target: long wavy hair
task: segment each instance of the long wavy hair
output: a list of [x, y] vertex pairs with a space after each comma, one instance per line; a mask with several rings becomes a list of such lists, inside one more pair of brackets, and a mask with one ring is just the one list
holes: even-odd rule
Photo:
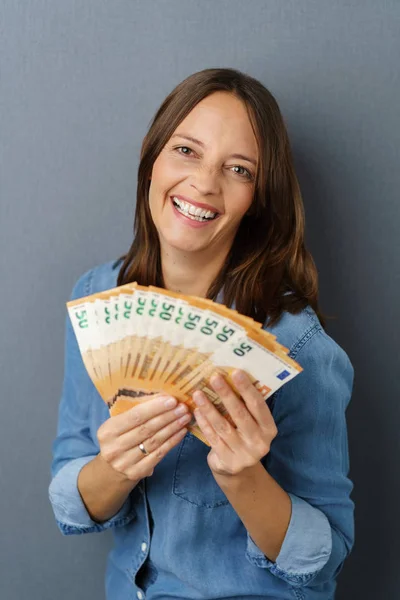
[[207, 298], [215, 300], [219, 290], [223, 288], [223, 303], [230, 307], [234, 303], [239, 312], [269, 325], [276, 324], [284, 311], [298, 314], [307, 304], [312, 307], [323, 322], [318, 303], [318, 279], [315, 264], [304, 243], [304, 209], [298, 181], [296, 176], [287, 132], [278, 104], [270, 92], [257, 80], [237, 70], [226, 68], [213, 68], [194, 73], [181, 82], [166, 98], [156, 113], [142, 144], [137, 186], [137, 198], [133, 242], [127, 254], [121, 257], [122, 262], [117, 281], [118, 286], [135, 280], [142, 285], [165, 287], [162, 274], [159, 238], [149, 208], [149, 195], [150, 179], [154, 162], [180, 123], [200, 101], [214, 92], [221, 91], [233, 94], [245, 104], [258, 145], [259, 163], [256, 176], [254, 198], [250, 209], [241, 222], [226, 262], [208, 289]]

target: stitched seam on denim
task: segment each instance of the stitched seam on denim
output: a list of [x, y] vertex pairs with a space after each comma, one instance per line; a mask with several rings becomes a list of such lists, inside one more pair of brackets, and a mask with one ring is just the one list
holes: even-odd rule
[[230, 503], [229, 502], [228, 500], [225, 501], [221, 501], [213, 504], [203, 503], [197, 503], [187, 498], [182, 494], [177, 492], [174, 492], [175, 495], [185, 501], [195, 506], [202, 508], [213, 508], [221, 506], [226, 506]]
[[126, 525], [135, 515], [135, 511], [133, 509], [127, 516], [108, 522], [105, 524], [96, 524], [88, 526], [82, 525], [76, 525], [56, 520], [57, 523], [63, 531], [77, 532], [81, 533], [100, 532], [109, 529], [113, 527], [118, 527]]
[[[322, 331], [322, 327], [319, 323], [315, 323], [306, 306], [305, 310], [312, 324], [306, 331], [300, 339], [295, 342], [294, 346], [291, 347], [289, 351], [289, 356], [295, 360], [297, 355], [303, 347], [318, 331]], [[269, 401], [269, 409], [273, 415], [274, 408], [277, 401], [281, 397], [283, 390], [283, 385], [267, 401], [267, 405]]]
[[290, 350], [289, 355], [291, 358], [295, 359], [297, 355], [304, 345], [318, 332], [322, 329], [320, 325], [316, 324], [309, 328], [301, 338], [296, 343]]
[[[73, 529], [77, 528], [85, 531], [92, 528], [96, 528], [95, 530], [100, 527], [99, 531], [107, 529], [114, 526], [120, 526], [121, 524], [125, 524], [131, 520], [136, 517], [136, 509], [133, 507], [131, 507], [127, 515], [119, 518], [113, 521], [112, 517], [106, 524], [97, 524], [86, 526], [88, 525], [75, 524], [74, 522], [62, 521], [56, 520], [59, 524]], [[49, 492], [49, 496], [51, 503], [54, 506], [61, 508], [68, 515], [68, 508], [61, 500], [57, 500], [55, 494]]]
[[[275, 564], [270, 562], [268, 559], [257, 556], [254, 555], [251, 551], [247, 550], [246, 554], [251, 563], [261, 568], [268, 568], [271, 573], [293, 586], [303, 585], [308, 584], [309, 581], [315, 577], [316, 573], [307, 573], [299, 575], [284, 571], [280, 569]], [[302, 600], [301, 595], [298, 600]]]
[[178, 453], [176, 461], [173, 479], [173, 493], [175, 493], [175, 489], [177, 484], [177, 476], [178, 466], [181, 455], [183, 448], [183, 446], [185, 442], [185, 438], [184, 438], [181, 443], [178, 449]]
[[111, 519], [107, 522], [102, 524], [86, 525], [79, 524], [75, 524], [72, 522], [65, 521], [61, 522], [66, 526], [75, 529], [75, 528], [80, 529], [84, 531], [94, 528], [96, 530], [102, 531], [111, 527], [123, 525], [130, 521], [132, 517], [136, 516], [136, 512], [133, 508], [126, 516], [120, 517], [114, 521]]
[[298, 600], [304, 600], [305, 598], [305, 596], [302, 590], [296, 587], [294, 587], [292, 586], [291, 590], [296, 598]]
[[227, 506], [230, 502], [227, 500], [218, 502], [213, 504], [205, 503], [197, 503], [188, 499], [181, 493], [177, 492], [178, 481], [179, 477], [177, 473], [178, 471], [178, 467], [181, 456], [184, 446], [186, 442], [185, 437], [181, 443], [178, 452], [174, 474], [173, 481], [173, 487], [172, 491], [174, 495], [183, 500], [195, 506], [203, 508], [213, 508], [221, 506]]
[[278, 399], [279, 399], [282, 393], [283, 387], [282, 387], [278, 389], [276, 393], [271, 396], [270, 401], [269, 407], [272, 414], [272, 416], [274, 412], [274, 408]]
[[271, 571], [275, 573], [288, 581], [293, 581], [301, 583], [305, 583], [315, 576], [318, 571], [302, 573], [301, 575], [289, 571], [285, 571], [281, 569], [274, 563], [271, 567]]
[[85, 295], [90, 295], [92, 292], [92, 285], [94, 274], [94, 269], [92, 269], [88, 274], [87, 279], [85, 283]]

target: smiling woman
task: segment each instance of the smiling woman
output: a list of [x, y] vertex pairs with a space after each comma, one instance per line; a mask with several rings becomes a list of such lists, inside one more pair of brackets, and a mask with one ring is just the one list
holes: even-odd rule
[[211, 377], [211, 385], [232, 417], [228, 423], [200, 390], [194, 391], [195, 419], [212, 450], [186, 430], [191, 418], [186, 405], [162, 394], [146, 398], [124, 413], [110, 417], [83, 364], [71, 324], [67, 324], [65, 376], [53, 462], [50, 497], [58, 525], [64, 534], [113, 530], [115, 545], [109, 560], [106, 578], [107, 600], [137, 599], [277, 599], [333, 598], [336, 577], [353, 545], [353, 504], [350, 498], [345, 410], [351, 395], [353, 370], [347, 355], [324, 331], [319, 310], [316, 268], [304, 244], [303, 207], [285, 126], [275, 99], [260, 82], [233, 69], [208, 69], [191, 75], [174, 89], [160, 107], [143, 142], [139, 169], [133, 243], [122, 259], [96, 267], [79, 279], [71, 295], [74, 299], [133, 281], [222, 302], [259, 321], [279, 339], [304, 369], [266, 402], [244, 372], [237, 370], [232, 377], [239, 396], [222, 376]]
[[[143, 142], [139, 168], [135, 223], [133, 243], [119, 272], [118, 284], [136, 280], [146, 285], [153, 284], [215, 299], [223, 287], [225, 305], [235, 304], [237, 310], [262, 322], [269, 318], [271, 326], [285, 310], [298, 312], [310, 305], [322, 322], [322, 317], [319, 310], [317, 274], [313, 260], [304, 243], [304, 210], [298, 182], [294, 169], [287, 132], [278, 106], [272, 94], [257, 80], [231, 69], [207, 69], [190, 76], [175, 88], [161, 105]], [[201, 223], [186, 216], [179, 221], [172, 197], [184, 203], [183, 212], [190, 212], [190, 205], [218, 213], [214, 222], [199, 227], [194, 237], [192, 225]], [[180, 277], [174, 286], [169, 278], [169, 262], [179, 266]], [[178, 244], [184, 244], [190, 256], [179, 251], [184, 248]], [[199, 268], [203, 274], [202, 282], [198, 281]]]
[[[152, 220], [156, 228], [161, 249], [164, 282], [167, 288], [175, 284], [170, 278], [177, 260], [181, 261], [182, 251], [190, 252], [187, 260], [188, 272], [179, 285], [181, 291], [199, 295], [206, 295], [209, 282], [215, 279], [227, 257], [241, 221], [253, 202], [255, 172], [258, 155], [257, 143], [245, 105], [233, 95], [225, 92], [216, 92], [199, 102], [180, 124], [154, 162], [149, 191], [149, 204]], [[196, 263], [207, 270], [207, 276], [193, 279], [193, 253], [196, 253]], [[185, 141], [192, 146], [177, 145]], [[196, 227], [196, 235], [192, 234]]]

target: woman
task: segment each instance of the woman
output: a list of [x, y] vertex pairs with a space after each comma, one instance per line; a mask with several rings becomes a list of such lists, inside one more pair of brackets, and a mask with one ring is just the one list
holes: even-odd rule
[[212, 450], [186, 431], [190, 416], [185, 405], [161, 395], [112, 418], [85, 371], [71, 326], [67, 321], [65, 379], [54, 451], [50, 497], [59, 527], [64, 534], [93, 532], [113, 528], [115, 546], [109, 557], [106, 579], [108, 600], [177, 598], [192, 599], [240, 598], [329, 599], [334, 597], [335, 579], [353, 544], [353, 504], [350, 498], [345, 410], [351, 395], [353, 369], [344, 351], [325, 333], [319, 316], [316, 267], [304, 246], [303, 208], [285, 127], [275, 99], [257, 80], [231, 69], [208, 69], [186, 78], [162, 103], [143, 142], [139, 171], [134, 241], [123, 262], [107, 263], [83, 275], [74, 288], [72, 299], [134, 281], [220, 301], [259, 321], [283, 343], [305, 371], [273, 395], [267, 405], [244, 373], [236, 371], [235, 381], [241, 400], [221, 376], [211, 380], [237, 426], [232, 427], [199, 391], [194, 393], [197, 420]]

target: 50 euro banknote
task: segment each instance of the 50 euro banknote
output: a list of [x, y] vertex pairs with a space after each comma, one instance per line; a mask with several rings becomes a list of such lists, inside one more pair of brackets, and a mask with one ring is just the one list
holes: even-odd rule
[[[288, 350], [277, 341], [275, 336], [263, 329], [260, 323], [212, 300], [178, 294], [164, 289], [132, 283], [66, 303], [67, 307], [85, 367], [103, 400], [108, 404], [111, 415], [121, 412], [159, 392], [165, 392], [188, 404], [192, 412], [195, 407], [191, 396], [196, 389], [203, 391], [209, 399], [227, 419], [231, 420], [220, 398], [210, 385], [212, 373], [221, 373], [237, 393], [231, 377], [233, 369], [243, 369], [266, 400], [278, 389], [302, 371], [302, 367], [288, 356]], [[207, 443], [193, 417], [189, 427], [192, 433]]]

